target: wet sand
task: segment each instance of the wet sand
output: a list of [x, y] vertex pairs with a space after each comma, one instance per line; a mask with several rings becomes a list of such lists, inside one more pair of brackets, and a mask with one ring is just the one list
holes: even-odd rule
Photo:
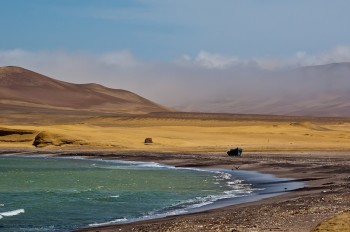
[[[305, 182], [306, 187], [293, 191], [289, 191], [285, 194], [253, 202], [246, 203], [195, 213], [168, 217], [164, 218], [119, 225], [114, 225], [96, 228], [87, 228], [79, 231], [310, 231], [323, 221], [336, 215], [350, 210], [350, 157], [348, 152], [303, 152], [263, 153], [246, 153], [241, 157], [229, 157], [223, 153], [200, 153], [196, 154], [184, 153], [158, 153], [136, 152], [122, 152], [118, 153], [94, 151], [59, 151], [39, 150], [45, 154], [50, 153], [61, 156], [82, 156], [94, 158], [117, 159], [140, 161], [149, 161], [184, 167], [223, 168], [229, 169], [252, 170], [275, 175], [279, 177], [293, 178]], [[19, 153], [26, 154], [34, 152], [25, 150], [0, 151], [4, 154], [9, 153]]]

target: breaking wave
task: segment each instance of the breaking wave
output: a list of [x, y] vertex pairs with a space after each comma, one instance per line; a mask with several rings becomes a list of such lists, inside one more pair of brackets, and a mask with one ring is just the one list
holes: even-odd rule
[[9, 217], [18, 215], [22, 213], [25, 213], [25, 210], [23, 209], [19, 209], [15, 210], [6, 212], [0, 212], [0, 219], [4, 218], [5, 217]]

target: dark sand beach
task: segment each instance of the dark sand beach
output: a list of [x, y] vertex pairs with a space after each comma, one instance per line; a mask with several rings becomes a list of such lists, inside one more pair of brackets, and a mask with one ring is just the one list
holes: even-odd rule
[[[40, 153], [46, 154], [50, 153], [60, 156], [82, 156], [94, 158], [117, 159], [139, 161], [149, 161], [183, 167], [222, 168], [228, 169], [251, 170], [272, 174], [279, 177], [293, 178], [305, 183], [305, 187], [290, 192], [287, 188], [285, 194], [252, 202], [244, 203], [196, 213], [182, 215], [118, 225], [113, 225], [96, 228], [86, 228], [79, 231], [310, 231], [323, 221], [350, 210], [350, 160], [347, 152], [309, 152], [247, 153], [240, 157], [228, 157], [223, 153], [200, 153], [196, 154], [184, 153], [158, 153], [136, 152], [124, 152], [118, 153], [102, 151], [57, 151], [41, 150]], [[14, 150], [10, 151], [2, 151], [1, 153], [33, 154], [33, 151], [23, 151]]]

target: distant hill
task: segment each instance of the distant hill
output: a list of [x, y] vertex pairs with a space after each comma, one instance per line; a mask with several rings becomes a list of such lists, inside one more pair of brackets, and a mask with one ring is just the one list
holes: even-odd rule
[[57, 80], [20, 67], [8, 66], [6, 67], [0, 67], [0, 110], [16, 109], [18, 112], [22, 108], [28, 110], [28, 108], [39, 109], [67, 110], [71, 111], [74, 110], [105, 113], [130, 114], [144, 114], [152, 112], [168, 112], [168, 109], [129, 91], [118, 89], [112, 89], [96, 84], [74, 84]]

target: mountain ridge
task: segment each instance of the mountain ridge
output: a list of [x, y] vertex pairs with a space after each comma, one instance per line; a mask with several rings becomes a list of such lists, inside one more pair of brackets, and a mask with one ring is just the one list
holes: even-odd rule
[[83, 110], [95, 112], [112, 113], [144, 114], [154, 112], [169, 112], [167, 108], [153, 102], [134, 93], [127, 90], [109, 88], [96, 83], [79, 84], [75, 84], [58, 80], [52, 78], [30, 70], [15, 66], [7, 66], [5, 67], [0, 67], [0, 103], [19, 105], [26, 105], [47, 108], [78, 110]]

